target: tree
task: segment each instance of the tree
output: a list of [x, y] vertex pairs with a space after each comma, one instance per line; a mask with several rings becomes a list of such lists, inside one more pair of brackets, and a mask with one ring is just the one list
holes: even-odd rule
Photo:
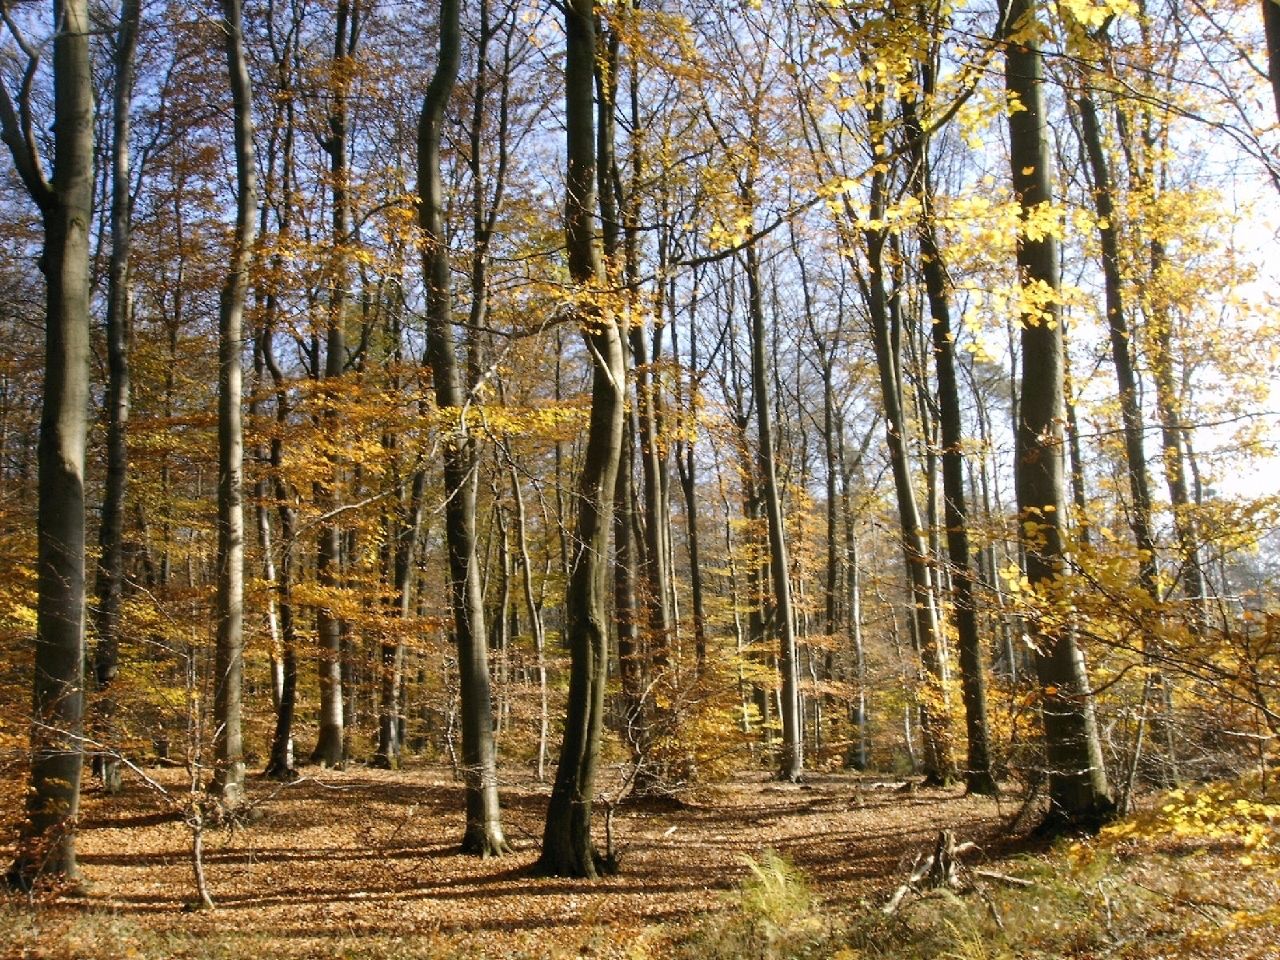
[[574, 309], [592, 364], [591, 405], [586, 447], [579, 477], [575, 543], [565, 599], [565, 636], [571, 655], [569, 694], [562, 745], [545, 824], [542, 852], [536, 867], [542, 874], [595, 879], [604, 864], [590, 837], [597, 765], [604, 719], [608, 626], [605, 606], [607, 562], [614, 492], [624, 430], [625, 357], [618, 323], [607, 303], [600, 299], [605, 277], [602, 256], [595, 234], [596, 172], [593, 90], [596, 47], [593, 0], [571, 0], [566, 5], [565, 116], [567, 151], [565, 230]]
[[223, 0], [223, 32], [233, 111], [237, 192], [237, 213], [229, 268], [219, 298], [218, 455], [217, 643], [215, 653], [215, 774], [213, 789], [223, 803], [232, 808], [242, 799], [244, 770], [241, 718], [242, 713], [244, 556], [242, 386], [243, 316], [256, 228], [257, 200], [256, 164], [254, 152], [251, 91], [244, 46], [240, 0]]
[[[1058, 242], [1052, 231], [1033, 234], [1024, 228], [1017, 241], [1017, 259], [1024, 301], [1021, 329], [1022, 387], [1016, 435], [1015, 482], [1028, 582], [1036, 589], [1051, 593], [1064, 574], [1066, 507], [1062, 427], [1064, 415], [1064, 348], [1061, 316]], [[1094, 826], [1111, 815], [1112, 807], [1084, 657], [1070, 624], [1043, 619], [1036, 626], [1036, 671], [1041, 686], [1052, 822], [1073, 826]], [[1024, 222], [1052, 200], [1048, 124], [1043, 87], [1043, 63], [1038, 43], [1035, 13], [1031, 0], [1009, 0], [1003, 8], [1006, 89], [1022, 108], [1008, 114], [1010, 160], [1013, 185]]]
[[[132, 219], [132, 181], [129, 144], [137, 39], [140, 16], [140, 0], [124, 0], [113, 52], [115, 73], [112, 86], [111, 203], [110, 215], [111, 247], [108, 280], [106, 326], [108, 372], [107, 397], [107, 471], [99, 535], [100, 554], [96, 586], [98, 608], [96, 617], [97, 643], [94, 659], [95, 680], [101, 695], [98, 708], [99, 739], [110, 740], [111, 719], [115, 708], [107, 692], [118, 671], [123, 570], [125, 497], [128, 474], [127, 432], [130, 390], [128, 348], [131, 302], [129, 277]], [[107, 751], [95, 757], [95, 766], [107, 791], [114, 793], [121, 788], [120, 764]]]
[[83, 751], [82, 746], [85, 571], [85, 445], [89, 376], [89, 250], [92, 215], [94, 116], [87, 0], [54, 0], [53, 11], [54, 154], [51, 179], [46, 173], [35, 126], [32, 85], [41, 57], [41, 47], [30, 42], [11, 18], [10, 3], [0, 3], [0, 15], [27, 60], [16, 104], [7, 87], [0, 84], [0, 136], [7, 145], [19, 177], [41, 214], [44, 242], [40, 265], [46, 279], [45, 368], [38, 453], [37, 580], [38, 597], [33, 688], [30, 792], [16, 859], [7, 876], [10, 883], [28, 890], [40, 877], [78, 878], [75, 842]]
[[444, 226], [444, 195], [440, 166], [440, 142], [446, 108], [459, 71], [461, 36], [458, 0], [442, 0], [440, 24], [440, 59], [424, 98], [418, 134], [418, 167], [419, 217], [425, 240], [423, 258], [427, 290], [427, 359], [432, 369], [437, 405], [448, 419], [444, 451], [446, 537], [449, 556], [450, 598], [460, 674], [463, 760], [467, 821], [462, 850], [488, 857], [510, 852], [501, 827], [488, 662], [488, 643], [480, 571], [476, 553], [476, 445], [467, 428], [467, 397], [463, 391], [452, 331], [448, 244]]

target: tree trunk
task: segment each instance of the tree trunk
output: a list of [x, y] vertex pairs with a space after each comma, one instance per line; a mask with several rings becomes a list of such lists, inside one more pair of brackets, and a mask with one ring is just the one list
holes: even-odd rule
[[782, 682], [780, 700], [783, 740], [779, 771], [780, 779], [795, 782], [801, 778], [803, 767], [803, 735], [799, 705], [799, 669], [789, 567], [775, 457], [772, 404], [770, 400], [768, 363], [766, 359], [765, 322], [758, 258], [754, 244], [748, 244], [744, 251], [749, 298], [752, 388], [756, 408], [762, 495], [766, 509], [769, 546], [769, 563], [774, 599], [774, 615], [779, 638], [779, 660]]
[[1275, 0], [1262, 0], [1262, 10], [1266, 39], [1268, 68], [1267, 72], [1272, 87], [1278, 119], [1280, 116], [1280, 4]]
[[[1056, 300], [1021, 318], [1022, 388], [1016, 435], [1015, 479], [1021, 532], [1025, 540], [1025, 570], [1033, 589], [1051, 589], [1055, 579], [1064, 574], [1064, 528], [1066, 517], [1062, 424], [1064, 413], [1063, 338], [1059, 305]], [[1041, 685], [1052, 821], [1074, 826], [1093, 826], [1110, 816], [1112, 807], [1084, 659], [1072, 630], [1043, 622], [1033, 625], [1037, 636], [1036, 670]], [[1051, 202], [1050, 159], [1040, 51], [1029, 33], [1035, 14], [1031, 0], [1009, 0], [1004, 11], [1009, 41], [1005, 58], [1006, 88], [1025, 109], [1009, 114], [1011, 179], [1025, 218], [1039, 205]], [[1018, 265], [1023, 285], [1036, 285], [1056, 295], [1059, 290], [1058, 245], [1052, 234], [1035, 241], [1022, 234], [1018, 242]]]
[[444, 0], [441, 7], [440, 58], [425, 95], [418, 130], [419, 219], [425, 240], [423, 256], [427, 290], [427, 359], [432, 369], [437, 407], [449, 418], [444, 446], [445, 518], [450, 574], [450, 596], [459, 663], [462, 727], [463, 776], [466, 787], [466, 825], [461, 849], [485, 857], [501, 855], [509, 851], [502, 829], [498, 795], [485, 614], [475, 540], [476, 478], [475, 440], [469, 435], [461, 377], [452, 333], [451, 290], [440, 162], [440, 143], [446, 107], [459, 71], [461, 37], [458, 0]]
[[[925, 776], [929, 783], [948, 784], [956, 774], [950, 739], [950, 722], [940, 638], [941, 632], [933, 589], [928, 549], [911, 477], [903, 400], [897, 328], [887, 302], [882, 271], [885, 230], [863, 230], [869, 266], [863, 288], [870, 316], [885, 419], [885, 433], [897, 501], [901, 542], [912, 603], [912, 634], [918, 646], [924, 670], [921, 678], [927, 687], [919, 705], [925, 746]], [[878, 219], [883, 216], [887, 188], [884, 172], [873, 176], [872, 217]]]
[[[931, 320], [942, 448], [942, 472], [946, 541], [951, 573], [951, 590], [959, 652], [968, 749], [965, 779], [968, 792], [995, 796], [997, 787], [992, 773], [988, 733], [986, 681], [982, 642], [978, 627], [974, 577], [969, 538], [969, 517], [965, 487], [963, 436], [959, 390], [945, 266], [932, 219], [933, 199], [927, 140], [917, 117], [915, 101], [903, 103], [911, 144], [911, 187], [922, 208], [916, 231]], [[925, 93], [932, 93], [931, 76], [926, 74]]]
[[131, 304], [129, 275], [132, 219], [129, 137], [135, 69], [134, 64], [141, 0], [125, 0], [121, 8], [119, 32], [114, 42], [114, 57], [111, 195], [111, 253], [108, 276], [106, 331], [108, 378], [106, 397], [107, 417], [107, 467], [99, 536], [100, 552], [96, 586], [98, 608], [96, 620], [97, 643], [93, 665], [99, 697], [95, 722], [97, 739], [108, 747], [96, 756], [95, 767], [107, 792], [116, 794], [121, 786], [120, 762], [112, 755], [113, 725], [116, 706], [108, 691], [118, 672], [121, 605], [123, 590], [123, 536], [128, 463], [127, 432], [130, 398], [128, 351]]
[[243, 42], [240, 0], [223, 0], [226, 53], [233, 105], [237, 183], [237, 219], [230, 269], [221, 292], [219, 319], [219, 386], [218, 429], [219, 446], [217, 590], [217, 641], [215, 655], [215, 770], [213, 790], [225, 805], [235, 807], [243, 795], [244, 768], [241, 723], [241, 691], [243, 668], [243, 585], [244, 543], [243, 503], [242, 358], [242, 323], [256, 223], [257, 195], [250, 84]]
[[542, 853], [536, 868], [543, 874], [595, 878], [604, 864], [593, 846], [590, 827], [603, 718], [607, 663], [606, 573], [615, 484], [622, 442], [625, 400], [625, 365], [621, 332], [609, 309], [589, 299], [605, 281], [601, 252], [594, 236], [596, 159], [593, 125], [593, 76], [595, 60], [594, 0], [569, 0], [565, 7], [566, 37], [566, 104], [567, 164], [565, 218], [570, 278], [578, 289], [578, 312], [585, 344], [592, 357], [592, 396], [586, 448], [578, 485], [577, 529], [566, 596], [565, 634], [572, 660], [563, 743], [547, 813]]
[[[347, 109], [349, 62], [359, 38], [360, 0], [338, 0], [333, 55], [336, 88], [327, 121], [328, 135], [320, 139], [323, 149], [328, 154], [332, 196], [331, 225], [332, 260], [325, 351], [322, 427], [333, 449], [339, 449], [340, 420], [332, 382], [342, 376], [346, 365], [345, 316], [347, 293], [347, 263], [343, 250], [348, 241], [348, 126]], [[323, 601], [317, 610], [318, 659], [320, 704], [318, 740], [310, 760], [326, 767], [341, 766], [346, 756], [342, 643], [343, 625], [331, 606]], [[342, 530], [335, 518], [322, 521], [317, 544], [317, 579], [323, 596], [332, 596], [340, 587]], [[318, 504], [324, 512], [332, 512], [338, 504], [338, 489], [341, 469], [336, 456], [330, 453], [328, 484], [316, 484]]]
[[45, 368], [38, 447], [37, 610], [33, 688], [31, 781], [16, 859], [7, 876], [10, 883], [28, 890], [39, 877], [77, 878], [75, 843], [82, 763], [85, 557], [84, 471], [89, 371], [89, 234], [92, 216], [94, 112], [89, 43], [90, 28], [86, 0], [59, 0], [53, 4], [57, 30], [53, 43], [55, 158], [52, 183], [46, 180], [27, 117], [19, 121], [6, 88], [0, 86], [0, 131], [15, 160], [19, 175], [41, 211], [45, 242], [40, 266], [46, 279]]

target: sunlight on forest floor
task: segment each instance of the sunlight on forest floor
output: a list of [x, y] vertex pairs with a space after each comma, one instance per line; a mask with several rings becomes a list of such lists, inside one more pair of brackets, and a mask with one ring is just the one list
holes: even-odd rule
[[[1259, 805], [1244, 811], [1225, 795], [1212, 800], [1238, 816], [1208, 822], [1197, 794], [1187, 794], [1090, 842], [1031, 856], [1000, 837], [1002, 821], [1017, 811], [1016, 802], [964, 798], [959, 790], [898, 793], [895, 786], [843, 775], [816, 775], [799, 787], [748, 775], [682, 803], [619, 810], [614, 826], [622, 858], [621, 874], [592, 884], [531, 877], [546, 790], [530, 783], [505, 786], [505, 817], [516, 855], [484, 862], [454, 853], [462, 791], [441, 769], [388, 772], [352, 768], [285, 787], [254, 780], [250, 789], [264, 817], [248, 827], [210, 832], [205, 855], [216, 911], [186, 912], [193, 895], [187, 829], [158, 815], [152, 796], [134, 784], [123, 797], [87, 796], [80, 845], [88, 895], [30, 907], [16, 898], [0, 905], [0, 956], [61, 958], [374, 957], [392, 958], [584, 956], [634, 958], [763, 956], [920, 957], [1273, 957], [1280, 891], [1265, 829], [1274, 831], [1275, 809]], [[968, 859], [1032, 881], [1027, 889], [988, 881], [976, 894], [941, 892], [911, 899], [891, 918], [878, 908], [944, 826], [980, 846]]]

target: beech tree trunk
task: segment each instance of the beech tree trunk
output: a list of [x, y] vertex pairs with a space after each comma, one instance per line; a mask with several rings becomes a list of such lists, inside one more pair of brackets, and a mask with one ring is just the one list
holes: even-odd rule
[[[863, 291], [869, 312], [885, 420], [885, 434], [897, 502], [901, 542], [912, 604], [912, 629], [924, 672], [917, 671], [923, 688], [919, 706], [925, 750], [925, 777], [930, 783], [947, 784], [955, 778], [956, 772], [951, 741], [950, 720], [940, 626], [933, 587], [929, 551], [911, 477], [902, 387], [898, 319], [887, 301], [883, 278], [885, 233], [884, 229], [862, 231], [869, 265]], [[873, 177], [871, 195], [872, 219], [882, 220], [887, 202], [886, 174], [878, 171]], [[883, 108], [877, 106], [871, 119], [873, 125], [883, 122]]]
[[799, 699], [799, 665], [784, 524], [775, 457], [772, 405], [769, 388], [770, 373], [766, 357], [765, 324], [758, 256], [754, 244], [748, 244], [744, 250], [750, 326], [752, 391], [756, 409], [762, 497], [766, 510], [769, 551], [769, 568], [773, 592], [775, 624], [778, 632], [781, 685], [779, 706], [782, 723], [782, 749], [778, 774], [780, 779], [794, 782], [800, 779], [803, 769], [803, 733]]
[[[331, 223], [332, 259], [325, 351], [322, 427], [335, 449], [339, 449], [339, 414], [331, 383], [343, 375], [346, 365], [345, 313], [347, 297], [348, 270], [344, 248], [350, 241], [348, 219], [348, 131], [347, 100], [351, 59], [359, 38], [360, 0], [338, 0], [332, 59], [335, 67], [333, 100], [328, 117], [328, 135], [321, 138], [321, 145], [328, 156], [332, 195]], [[332, 607], [323, 601], [317, 610], [318, 660], [320, 699], [318, 740], [310, 759], [325, 767], [342, 765], [346, 757], [343, 668], [343, 623]], [[336, 519], [328, 518], [321, 524], [317, 546], [317, 579], [323, 594], [330, 597], [340, 588], [342, 529]], [[317, 496], [322, 510], [331, 511], [337, 506], [341, 467], [336, 456], [330, 455], [328, 485], [316, 484]]]
[[40, 210], [45, 242], [40, 265], [46, 279], [45, 368], [38, 447], [37, 566], [37, 613], [34, 666], [30, 788], [15, 860], [7, 876], [11, 884], [28, 890], [40, 877], [78, 878], [75, 842], [82, 764], [85, 562], [84, 463], [89, 374], [89, 233], [92, 220], [94, 113], [87, 0], [55, 0], [53, 52], [54, 159], [51, 181], [46, 178], [29, 112], [29, 89], [20, 93], [20, 118], [6, 87], [0, 86], [0, 135], [9, 149], [22, 182]]
[[570, 679], [563, 741], [545, 824], [542, 853], [535, 869], [546, 875], [595, 878], [606, 864], [592, 845], [591, 824], [607, 674], [608, 623], [606, 610], [608, 551], [616, 479], [623, 436], [626, 383], [624, 349], [616, 318], [591, 297], [605, 282], [601, 252], [594, 234], [596, 209], [593, 77], [596, 54], [593, 0], [569, 0], [565, 5], [566, 47], [565, 83], [567, 158], [565, 216], [568, 259], [584, 341], [592, 360], [592, 395], [586, 447], [579, 479], [576, 532], [566, 595], [565, 636], [571, 655]]
[[[1020, 531], [1025, 539], [1025, 570], [1033, 589], [1049, 589], [1064, 570], [1064, 531], [1067, 510], [1063, 453], [1064, 383], [1064, 346], [1059, 304], [1052, 302], [1042, 306], [1042, 313], [1022, 317], [1022, 390], [1016, 427], [1015, 476]], [[1112, 807], [1084, 658], [1070, 627], [1033, 624], [1037, 642], [1036, 669], [1041, 687], [1052, 823], [1090, 827], [1111, 816]], [[1004, 10], [1008, 42], [1005, 59], [1006, 88], [1025, 108], [1009, 114], [1011, 177], [1024, 217], [1051, 199], [1049, 139], [1043, 89], [1043, 61], [1037, 45], [1026, 33], [1035, 15], [1032, 0], [1009, 0]], [[1019, 236], [1017, 258], [1023, 285], [1038, 285], [1056, 295], [1059, 290], [1058, 243], [1051, 234], [1037, 240]]]
[[123, 551], [125, 500], [128, 471], [127, 431], [130, 399], [128, 348], [131, 305], [129, 273], [132, 220], [131, 179], [129, 142], [136, 45], [140, 15], [140, 0], [125, 0], [121, 8], [119, 31], [115, 39], [111, 160], [111, 253], [108, 274], [106, 333], [108, 380], [106, 396], [107, 420], [107, 467], [99, 535], [100, 553], [96, 584], [97, 604], [94, 670], [99, 695], [96, 720], [96, 738], [108, 747], [96, 755], [95, 767], [107, 792], [116, 794], [122, 785], [120, 761], [112, 755], [113, 720], [117, 707], [108, 691], [118, 672], [120, 615], [123, 590]]
[[459, 71], [461, 37], [458, 0], [443, 0], [441, 7], [439, 61], [424, 98], [418, 133], [419, 221], [424, 233], [424, 272], [427, 290], [427, 358], [432, 369], [437, 406], [448, 416], [444, 446], [445, 518], [450, 574], [450, 594], [460, 678], [463, 777], [466, 785], [466, 827], [461, 849], [485, 857], [501, 855], [509, 851], [501, 826], [488, 663], [488, 642], [479, 564], [476, 555], [476, 511], [475, 440], [469, 435], [461, 377], [452, 331], [451, 288], [440, 163], [440, 143], [446, 108]]
[[256, 226], [257, 194], [250, 83], [243, 42], [240, 0], [223, 0], [225, 47], [232, 96], [237, 183], [237, 216], [230, 267], [220, 295], [218, 434], [219, 453], [217, 587], [217, 640], [215, 654], [215, 771], [212, 789], [223, 803], [233, 808], [242, 799], [244, 775], [243, 747], [241, 729], [241, 692], [243, 669], [243, 568], [244, 564], [242, 386], [243, 315]]
[[[992, 773], [988, 732], [985, 663], [977, 616], [974, 575], [969, 537], [969, 514], [965, 489], [963, 435], [953, 332], [945, 266], [932, 219], [933, 198], [927, 142], [912, 100], [903, 104], [911, 143], [911, 188], [922, 207], [917, 232], [932, 329], [942, 450], [942, 472], [945, 526], [955, 624], [958, 643], [967, 739], [966, 785], [968, 792], [994, 796], [998, 789]], [[932, 76], [926, 76], [924, 91], [931, 92]]]

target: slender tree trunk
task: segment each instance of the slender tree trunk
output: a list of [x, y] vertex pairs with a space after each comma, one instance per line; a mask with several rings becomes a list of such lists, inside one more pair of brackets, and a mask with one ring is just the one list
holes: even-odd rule
[[[969, 515], [965, 492], [963, 435], [960, 401], [946, 272], [932, 217], [933, 200], [927, 141], [917, 118], [915, 102], [909, 100], [903, 105], [911, 143], [911, 187], [922, 208], [917, 230], [931, 322], [942, 446], [942, 472], [946, 541], [951, 573], [951, 590], [959, 652], [968, 749], [965, 779], [968, 792], [994, 796], [998, 789], [992, 773], [988, 732], [986, 682], [982, 640], [979, 632], [969, 536]], [[926, 94], [932, 90], [930, 74], [924, 83]]]
[[509, 460], [509, 474], [516, 510], [517, 548], [522, 574], [523, 593], [534, 642], [539, 693], [539, 731], [536, 773], [539, 782], [545, 781], [545, 772], [549, 721], [547, 673], [545, 659], [545, 635], [541, 607], [535, 596], [530, 552], [528, 546], [526, 505], [514, 462]]
[[[1022, 394], [1017, 422], [1015, 475], [1020, 527], [1026, 539], [1025, 571], [1035, 589], [1048, 589], [1064, 571], [1064, 528], [1066, 512], [1062, 435], [1064, 410], [1063, 337], [1059, 306], [1056, 301], [1043, 305], [1041, 314], [1022, 317]], [[1036, 667], [1041, 689], [1052, 813], [1050, 822], [1091, 827], [1110, 816], [1112, 807], [1084, 658], [1071, 629], [1042, 622], [1033, 626], [1038, 636]], [[1009, 115], [1011, 176], [1024, 217], [1052, 198], [1047, 123], [1043, 89], [1043, 61], [1036, 42], [1026, 34], [1035, 16], [1031, 0], [1006, 0], [1006, 30], [1018, 39], [1007, 46], [1005, 60], [1006, 87], [1024, 108]], [[1036, 240], [1020, 235], [1017, 259], [1023, 284], [1036, 284], [1056, 295], [1059, 289], [1057, 242], [1051, 234]]]
[[578, 487], [577, 533], [566, 595], [566, 637], [571, 657], [568, 703], [561, 754], [547, 813], [542, 853], [536, 868], [543, 874], [595, 878], [603, 864], [591, 841], [591, 817], [603, 719], [607, 661], [606, 572], [614, 493], [624, 427], [625, 367], [622, 337], [616, 320], [605, 307], [588, 299], [605, 280], [601, 252], [594, 236], [596, 163], [593, 124], [593, 77], [596, 54], [593, 0], [571, 0], [565, 5], [566, 61], [565, 69], [567, 156], [565, 219], [569, 272], [579, 295], [578, 311], [586, 347], [592, 357], [592, 396], [587, 441]]
[[[885, 231], [867, 230], [864, 235], [870, 266], [863, 290], [869, 309], [885, 419], [885, 433], [897, 500], [901, 540], [912, 603], [912, 633], [919, 650], [924, 669], [922, 677], [927, 688], [919, 704], [925, 747], [925, 776], [930, 783], [945, 784], [954, 779], [956, 773], [950, 738], [950, 720], [945, 688], [939, 620], [934, 595], [927, 544], [911, 478], [903, 400], [897, 328], [887, 302], [882, 272]], [[873, 179], [873, 213], [884, 210], [886, 192], [885, 173], [876, 173]]]
[[769, 562], [774, 598], [774, 615], [779, 638], [779, 660], [782, 682], [780, 700], [783, 740], [779, 778], [793, 782], [800, 779], [803, 769], [803, 734], [799, 703], [799, 666], [789, 568], [775, 455], [772, 405], [770, 400], [768, 363], [766, 359], [765, 322], [758, 257], [754, 244], [748, 244], [744, 251], [749, 298], [748, 307], [750, 320], [752, 365], [752, 387], [756, 409], [762, 494], [766, 509], [769, 546]]
[[6, 88], [0, 86], [0, 131], [12, 154], [21, 179], [40, 209], [45, 237], [41, 265], [46, 280], [45, 369], [38, 448], [37, 565], [37, 613], [33, 689], [30, 790], [16, 858], [7, 876], [10, 884], [29, 889], [39, 877], [78, 878], [75, 842], [82, 764], [85, 559], [84, 467], [89, 371], [89, 234], [92, 218], [94, 112], [87, 0], [59, 0], [53, 4], [57, 30], [53, 43], [55, 157], [52, 182], [47, 181], [29, 129], [17, 116]]
[[[131, 182], [129, 143], [136, 44], [140, 17], [140, 0], [127, 0], [122, 4], [119, 30], [114, 45], [114, 58], [111, 193], [111, 254], [108, 277], [106, 328], [108, 379], [106, 398], [107, 416], [107, 468], [99, 536], [100, 552], [96, 588], [98, 607], [96, 620], [97, 640], [94, 663], [95, 678], [99, 694], [96, 720], [96, 738], [111, 747], [116, 706], [109, 691], [118, 671], [121, 606], [123, 594], [123, 538], [128, 462], [127, 433], [130, 397], [128, 350], [131, 304], [129, 275], [132, 221]], [[107, 792], [116, 794], [121, 786], [120, 765], [109, 749], [98, 754], [94, 764]]]
[[[359, 36], [360, 0], [338, 0], [333, 53], [336, 86], [328, 119], [328, 134], [320, 141], [329, 158], [332, 199], [332, 260], [325, 351], [322, 427], [334, 450], [339, 448], [340, 422], [333, 382], [343, 375], [346, 364], [345, 315], [347, 296], [347, 259], [343, 251], [348, 241], [348, 125], [347, 106], [350, 64]], [[318, 740], [310, 760], [323, 766], [340, 766], [346, 757], [343, 670], [343, 624], [326, 600], [339, 590], [343, 531], [335, 518], [322, 521], [317, 544], [317, 578], [323, 597], [317, 612], [318, 657], [320, 705]], [[320, 508], [329, 513], [338, 505], [338, 491], [341, 468], [336, 456], [330, 455], [328, 483], [315, 485]]]
[[461, 40], [458, 0], [444, 0], [441, 7], [440, 59], [425, 96], [418, 129], [419, 218], [425, 240], [423, 256], [427, 290], [427, 358], [432, 368], [437, 406], [450, 420], [444, 446], [445, 518], [450, 574], [450, 595], [459, 663], [462, 724], [463, 775], [466, 786], [466, 825], [462, 850], [485, 857], [502, 855], [510, 850], [503, 834], [497, 788], [496, 757], [488, 663], [488, 642], [479, 564], [476, 555], [476, 441], [469, 435], [463, 390], [452, 330], [451, 289], [440, 161], [440, 144], [446, 107], [458, 75]]
[[243, 316], [256, 228], [257, 192], [250, 85], [243, 40], [240, 0], [223, 0], [226, 53], [233, 105], [237, 183], [237, 219], [230, 269], [221, 292], [219, 320], [219, 448], [217, 594], [217, 641], [215, 655], [215, 773], [212, 788], [224, 804], [234, 807], [243, 793], [244, 769], [241, 724], [241, 691], [243, 668], [243, 569], [244, 563], [242, 386]]

